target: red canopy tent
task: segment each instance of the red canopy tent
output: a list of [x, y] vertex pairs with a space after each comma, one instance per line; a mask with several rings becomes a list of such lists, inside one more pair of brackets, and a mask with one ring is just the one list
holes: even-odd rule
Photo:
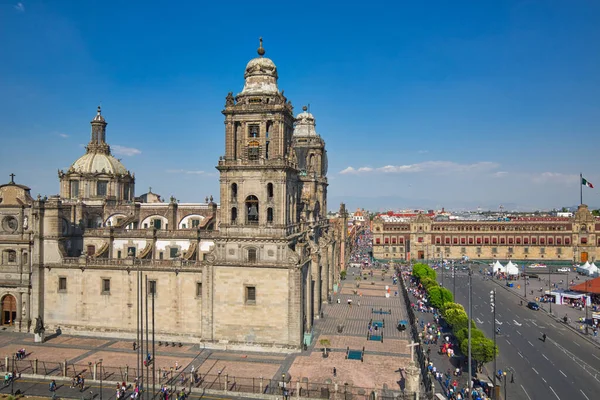
[[600, 294], [600, 277], [598, 277], [571, 287], [570, 289], [576, 291], [585, 293]]

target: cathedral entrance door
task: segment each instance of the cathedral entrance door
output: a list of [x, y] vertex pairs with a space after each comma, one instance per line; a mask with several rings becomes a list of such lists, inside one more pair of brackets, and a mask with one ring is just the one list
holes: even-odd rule
[[15, 297], [11, 295], [7, 295], [2, 298], [1, 305], [1, 325], [13, 325], [17, 317], [17, 303]]
[[423, 250], [419, 250], [418, 253], [418, 259], [422, 259], [421, 260], [425, 258], [424, 256], [424, 252]]
[[588, 261], [588, 252], [582, 252], [581, 255], [581, 262], [584, 263]]

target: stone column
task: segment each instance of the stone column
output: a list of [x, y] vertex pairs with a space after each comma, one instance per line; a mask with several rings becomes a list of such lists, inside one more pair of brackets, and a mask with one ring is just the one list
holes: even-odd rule
[[321, 305], [320, 298], [321, 285], [320, 264], [320, 256], [317, 254], [313, 254], [311, 263], [312, 277], [314, 283], [311, 288], [312, 294], [312, 298], [313, 316], [319, 317]]
[[204, 340], [213, 340], [213, 310], [212, 306], [213, 298], [213, 265], [204, 265], [202, 273], [202, 287], [203, 291], [202, 296], [202, 302], [201, 319], [202, 317], [200, 337]]
[[404, 369], [406, 382], [405, 383], [405, 390], [410, 393], [414, 393], [418, 394], [420, 390], [420, 369], [416, 366], [414, 361], [410, 361], [407, 367]]
[[311, 264], [313, 263], [307, 263], [307, 271], [305, 281], [305, 302], [306, 324], [306, 330], [310, 330], [312, 326], [313, 317], [312, 308], [312, 304], [313, 300], [312, 295], [312, 281]]

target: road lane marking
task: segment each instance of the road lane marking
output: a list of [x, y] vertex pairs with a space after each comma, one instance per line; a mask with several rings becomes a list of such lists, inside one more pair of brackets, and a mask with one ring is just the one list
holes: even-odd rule
[[567, 376], [563, 371], [559, 369], [559, 371], [564, 377], [568, 377]]
[[545, 359], [549, 361], [549, 359], [544, 355], [546, 354], [542, 354], [542, 355]]
[[515, 331], [520, 335], [522, 335], [519, 330]]
[[519, 352], [518, 353], [521, 358], [524, 358], [522, 354]]
[[555, 328], [556, 328], [556, 325], [552, 323], [550, 323], [551, 326]]
[[538, 327], [538, 326], [534, 320], [531, 320], [531, 323], [537, 327]]
[[516, 326], [522, 326], [522, 324], [517, 322], [518, 321], [514, 320], [513, 321]]
[[592, 354], [593, 358], [594, 356], [595, 358], [600, 360], [600, 358], [594, 354]]
[[586, 394], [580, 389], [580, 391], [584, 397], [588, 400], [590, 400]]
[[581, 346], [577, 343], [578, 342], [573, 341], [573, 343], [579, 347]]
[[501, 322], [496, 319], [495, 320], [496, 324], [498, 325], [502, 325], [502, 322]]
[[556, 331], [558, 333], [560, 333], [558, 334], [565, 336], [563, 335], [565, 334], [560, 331]]
[[545, 381], [543, 382], [547, 384], [547, 380], [546, 382], [545, 378], [542, 377], [542, 380]]
[[539, 375], [539, 373], [536, 369], [532, 367], [532, 369], [535, 373]]
[[529, 396], [527, 392], [523, 386], [524, 385], [520, 385], [522, 389], [526, 395], [529, 400], [532, 400], [530, 396]]
[[525, 323], [529, 328], [531, 325], [529, 323], [525, 322]]
[[506, 342], [510, 345], [511, 345], [510, 341], [507, 339], [506, 338]]
[[485, 322], [483, 321], [478, 318], [476, 318], [476, 320], [479, 324], [483, 324]]
[[560, 397], [559, 397], [551, 386], [548, 387], [552, 390], [552, 391], [556, 397], [556, 398], [560, 400]]
[[528, 341], [528, 342], [533, 348], [534, 344], [533, 346], [532, 342]]

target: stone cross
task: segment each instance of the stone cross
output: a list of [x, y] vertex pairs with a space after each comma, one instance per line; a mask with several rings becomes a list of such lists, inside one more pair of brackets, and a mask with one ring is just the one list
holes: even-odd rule
[[414, 350], [417, 345], [418, 347], [420, 343], [417, 343], [413, 341], [412, 340], [411, 344], [408, 344], [407, 347], [410, 347], [411, 353], [411, 362], [414, 362]]
[[16, 174], [12, 173], [9, 175], [11, 178], [11, 182], [9, 183], [14, 183], [14, 179], [15, 175]]

